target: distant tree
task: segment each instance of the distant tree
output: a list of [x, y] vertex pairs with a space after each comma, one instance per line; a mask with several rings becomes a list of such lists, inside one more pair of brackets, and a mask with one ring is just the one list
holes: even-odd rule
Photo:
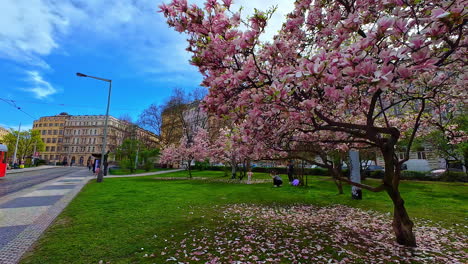
[[191, 163], [195, 161], [203, 161], [210, 157], [211, 154], [210, 149], [207, 131], [203, 129], [199, 129], [194, 137], [190, 140], [184, 135], [180, 140], [179, 145], [172, 144], [162, 150], [161, 157], [161, 163], [167, 164], [171, 163], [175, 163], [185, 165], [188, 172], [190, 178], [192, 178], [191, 167]]
[[142, 163], [145, 170], [148, 171], [154, 167], [154, 159], [159, 156], [160, 152], [160, 150], [156, 148], [157, 149], [144, 149], [139, 151], [139, 163]]
[[129, 169], [132, 172], [136, 171], [135, 170], [136, 165], [135, 163], [138, 146], [139, 142], [137, 140], [131, 139], [125, 139], [121, 145], [116, 149], [115, 153], [116, 155], [116, 159], [120, 162], [120, 166], [125, 169]]
[[468, 162], [468, 141], [464, 140], [460, 135], [468, 134], [468, 116], [464, 110], [464, 112], [454, 113], [449, 113], [446, 116], [445, 122], [439, 122], [438, 130], [433, 131], [423, 137], [420, 140], [430, 145], [435, 152], [441, 157], [445, 159], [448, 166], [450, 161], [454, 161], [459, 162], [467, 168]]
[[[41, 138], [39, 130], [28, 130], [26, 131], [21, 131], [19, 134], [19, 140], [17, 152], [17, 158], [23, 160], [24, 158], [32, 155], [35, 147], [37, 152], [45, 151], [45, 145]], [[14, 152], [18, 133], [18, 131], [11, 129], [10, 133], [4, 136], [3, 141], [8, 147], [8, 151], [7, 155], [13, 159]]]
[[180, 88], [174, 88], [168, 101], [160, 105], [152, 104], [140, 114], [139, 118], [137, 123], [142, 127], [154, 133], [158, 136], [162, 147], [167, 147], [172, 144], [178, 144], [182, 136], [186, 136], [189, 140], [195, 135], [197, 128], [192, 125], [198, 123], [197, 127], [204, 127], [206, 116], [202, 111], [198, 104], [206, 95], [206, 89], [201, 87], [193, 90], [189, 93]]

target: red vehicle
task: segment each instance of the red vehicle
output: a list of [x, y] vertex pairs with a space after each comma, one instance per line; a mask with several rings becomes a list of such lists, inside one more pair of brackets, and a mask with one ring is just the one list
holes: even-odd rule
[[6, 158], [6, 153], [8, 150], [7, 146], [2, 144], [0, 144], [0, 177], [4, 177], [6, 174], [7, 165]]

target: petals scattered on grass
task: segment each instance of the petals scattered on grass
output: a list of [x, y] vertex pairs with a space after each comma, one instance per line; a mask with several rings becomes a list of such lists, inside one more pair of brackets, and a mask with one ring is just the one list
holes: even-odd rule
[[216, 228], [201, 227], [186, 233], [183, 240], [179, 241], [168, 240], [166, 249], [159, 254], [165, 256], [163, 261], [177, 263], [369, 263], [463, 263], [467, 258], [468, 237], [466, 233], [442, 228], [432, 223], [419, 223], [415, 226], [418, 248], [409, 248], [398, 245], [394, 240], [390, 219], [388, 215], [339, 205], [328, 207], [319, 207], [308, 205], [278, 206], [268, 206], [237, 204], [224, 208], [219, 219], [210, 220], [216, 222]]

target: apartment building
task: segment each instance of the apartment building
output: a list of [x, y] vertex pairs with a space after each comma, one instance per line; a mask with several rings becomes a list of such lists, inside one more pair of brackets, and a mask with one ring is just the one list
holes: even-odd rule
[[[52, 163], [67, 161], [78, 165], [86, 165], [88, 160], [93, 160], [92, 155], [102, 153], [105, 118], [105, 115], [70, 115], [65, 112], [55, 116], [42, 117], [38, 120], [34, 121], [33, 130], [40, 130], [41, 136], [46, 146], [44, 152], [40, 154], [40, 158], [44, 159]], [[156, 135], [137, 126], [110, 116], [109, 115], [106, 147], [106, 151], [114, 152], [124, 139], [130, 137], [144, 140], [144, 144], [153, 147], [158, 147], [158, 139]]]
[[45, 148], [44, 152], [40, 154], [40, 158], [44, 159], [51, 162], [58, 162], [62, 160], [63, 144], [63, 140], [65, 124], [66, 120], [70, 117], [67, 113], [63, 112], [58, 115], [54, 116], [48, 116], [39, 118], [39, 120], [35, 120], [33, 124], [33, 130], [38, 130], [40, 133], [42, 139], [45, 144]]
[[0, 127], [0, 144], [2, 141], [4, 136], [10, 133], [8, 130], [2, 127]]

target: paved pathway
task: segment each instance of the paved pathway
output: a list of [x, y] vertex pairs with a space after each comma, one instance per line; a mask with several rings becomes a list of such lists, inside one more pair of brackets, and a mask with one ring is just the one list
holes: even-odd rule
[[54, 166], [48, 165], [44, 165], [42, 166], [34, 167], [19, 169], [11, 169], [7, 170], [7, 175], [14, 174], [22, 173], [26, 172], [42, 170], [57, 168], [64, 168], [61, 166]]
[[87, 169], [81, 169], [75, 168], [70, 172], [62, 172], [63, 176], [5, 196], [0, 199], [0, 264], [13, 264], [18, 262], [23, 254], [27, 251], [61, 212], [79, 192], [89, 179], [93, 178]]
[[73, 172], [79, 168], [61, 167], [54, 167], [40, 170], [36, 170], [24, 171], [20, 173], [8, 174], [4, 177], [0, 178], [0, 198], [8, 194], [20, 191], [26, 188], [32, 187], [38, 184], [60, 177]]
[[180, 171], [182, 171], [185, 169], [172, 169], [170, 170], [158, 171], [154, 172], [150, 172], [137, 174], [121, 175], [112, 175], [104, 176], [104, 180], [106, 178], [112, 178], [129, 177], [137, 177], [155, 175], [174, 172]]

